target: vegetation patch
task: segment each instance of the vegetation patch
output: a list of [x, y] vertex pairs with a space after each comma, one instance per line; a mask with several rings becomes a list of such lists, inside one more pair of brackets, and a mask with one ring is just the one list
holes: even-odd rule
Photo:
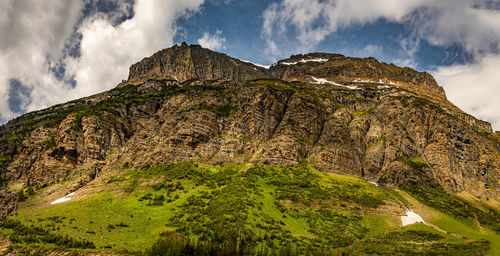
[[[295, 166], [278, 166], [259, 164], [240, 164], [212, 165], [190, 161], [177, 163], [146, 166], [129, 170], [102, 183], [105, 188], [114, 192], [101, 192], [85, 198], [60, 204], [40, 207], [38, 192], [21, 203], [18, 212], [12, 219], [28, 227], [35, 223], [42, 229], [62, 236], [90, 242], [98, 249], [113, 252], [158, 255], [323, 255], [349, 254], [376, 254], [386, 240], [392, 240], [394, 247], [415, 254], [419, 251], [411, 243], [424, 243], [429, 249], [433, 243], [440, 243], [444, 246], [456, 246], [478, 252], [489, 245], [457, 238], [452, 241], [429, 234], [400, 233], [386, 234], [400, 230], [396, 218], [373, 215], [380, 207], [389, 203], [404, 204], [394, 191], [375, 186], [355, 177], [323, 173], [303, 163]], [[33, 247], [54, 245], [40, 238], [36, 243], [26, 239], [16, 240], [15, 246]], [[2, 233], [15, 231], [4, 227], [0, 229]]]
[[9, 158], [2, 155], [0, 155], [0, 168], [3, 167], [7, 166], [10, 161], [10, 159]]
[[42, 243], [53, 244], [61, 247], [68, 248], [95, 248], [95, 245], [91, 242], [83, 240], [79, 240], [66, 236], [64, 236], [50, 232], [43, 228], [32, 225], [28, 226], [23, 224], [20, 221], [9, 219], [10, 218], [0, 221], [0, 227], [4, 229], [9, 229], [15, 231], [8, 238], [14, 243]]
[[400, 188], [408, 192], [420, 202], [424, 204], [439, 210], [447, 214], [463, 219], [477, 220], [480, 223], [492, 229], [498, 234], [500, 231], [500, 214], [496, 211], [488, 207], [484, 211], [475, 207], [469, 203], [457, 197], [440, 190], [424, 186], [418, 185], [404, 184], [406, 185], [400, 185]]
[[351, 114], [355, 117], [357, 117], [364, 116], [370, 114], [372, 114], [375, 109], [375, 107], [373, 107], [369, 108], [370, 109], [354, 112]]
[[355, 243], [344, 252], [349, 255], [447, 255], [451, 256], [458, 255], [486, 255], [490, 246], [490, 242], [485, 240], [471, 241], [460, 243], [444, 241], [444, 236], [433, 232], [414, 230], [406, 230], [386, 233], [382, 235], [377, 236], [361, 240]]
[[423, 160], [418, 156], [413, 158], [403, 157], [397, 157], [396, 160], [397, 161], [401, 162], [411, 167], [416, 170], [421, 170], [430, 166]]

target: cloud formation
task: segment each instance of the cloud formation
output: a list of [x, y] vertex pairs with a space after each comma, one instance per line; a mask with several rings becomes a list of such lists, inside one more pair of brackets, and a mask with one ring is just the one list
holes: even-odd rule
[[312, 49], [327, 36], [335, 32], [339, 29], [348, 27], [354, 25], [361, 25], [373, 22], [381, 18], [384, 18], [390, 21], [401, 22], [406, 16], [410, 12], [429, 0], [410, 0], [406, 1], [388, 0], [371, 1], [359, 0], [331, 0], [327, 1], [313, 0], [284, 0], [279, 3], [271, 4], [265, 11], [263, 15], [263, 20], [262, 35], [268, 44], [267, 53], [280, 57], [291, 52], [306, 52]]
[[[0, 119], [12, 118], [16, 114], [9, 108], [9, 96], [11, 79], [22, 81], [35, 96], [47, 97], [46, 102], [58, 102], [58, 96], [50, 92], [52, 87], [57, 87], [64, 91], [67, 87], [55, 77], [50, 71], [52, 60], [58, 59], [62, 57], [66, 39], [73, 33], [73, 25], [77, 22], [83, 3], [75, 1], [51, 1], [47, 2], [21, 0], [1, 1], [0, 6], [0, 58], [0, 98], [4, 99], [0, 103]], [[29, 105], [34, 104], [40, 101], [35, 99], [31, 101], [22, 102], [22, 108], [30, 109]]]
[[[496, 129], [500, 129], [500, 108], [499, 101], [493, 97], [491, 92], [498, 92], [500, 85], [500, 78], [495, 74], [491, 65], [498, 64], [496, 60], [500, 58], [500, 10], [499, 5], [490, 0], [443, 0], [439, 1], [423, 0], [411, 0], [407, 1], [389, 0], [370, 1], [358, 0], [284, 0], [269, 6], [263, 14], [262, 37], [267, 43], [266, 52], [275, 59], [284, 57], [297, 52], [307, 52], [313, 49], [328, 36], [341, 29], [356, 25], [360, 26], [382, 20], [402, 24], [408, 29], [409, 35], [400, 39], [402, 57], [393, 61], [400, 65], [416, 66], [415, 56], [423, 39], [433, 46], [446, 47], [457, 45], [473, 58], [473, 63], [437, 68], [433, 72], [440, 84], [444, 87], [452, 102], [472, 114], [493, 122]], [[476, 82], [466, 87], [463, 81]], [[469, 94], [475, 96], [465, 97]]]
[[500, 68], [500, 56], [496, 55], [490, 55], [484, 57], [476, 63], [464, 65], [455, 65], [447, 67], [441, 67], [431, 73], [442, 86], [443, 86], [447, 94], [448, 99], [456, 104], [463, 110], [468, 113], [472, 113], [478, 118], [491, 122], [494, 130], [500, 130], [500, 77], [499, 66]]
[[[0, 85], [0, 98], [7, 99], [17, 94], [22, 112], [35, 110], [76, 98], [90, 95], [111, 88], [127, 77], [129, 66], [144, 57], [150, 55], [159, 49], [171, 46], [177, 29], [176, 20], [180, 17], [198, 11], [203, 0], [164, 1], [158, 0], [138, 0], [132, 5], [130, 1], [120, 0], [105, 0], [117, 7], [109, 13], [96, 12], [84, 15], [84, 7], [94, 1], [90, 0], [70, 1], [59, 0], [47, 1], [9, 0], [0, 2]], [[13, 111], [9, 105], [9, 100], [2, 100], [0, 104], [0, 120], [4, 121], [20, 114]], [[121, 17], [132, 16], [124, 21], [120, 21]], [[71, 52], [76, 47], [77, 54]]]
[[222, 32], [221, 30], [217, 30], [215, 34], [212, 35], [206, 32], [204, 33], [202, 37], [197, 40], [198, 44], [200, 44], [202, 47], [207, 48], [213, 50], [221, 50], [226, 48], [224, 44], [225, 44], [226, 40], [223, 36], [221, 38]]

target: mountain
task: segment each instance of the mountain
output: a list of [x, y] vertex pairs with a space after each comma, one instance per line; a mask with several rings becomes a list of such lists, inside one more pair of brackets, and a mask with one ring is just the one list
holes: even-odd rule
[[[26, 224], [38, 218], [43, 227], [80, 239], [91, 241], [104, 251], [118, 252], [112, 248], [129, 248], [126, 253], [135, 253], [128, 243], [140, 247], [153, 241], [119, 237], [114, 231], [117, 227], [148, 231], [153, 238], [184, 234], [185, 239], [224, 239], [213, 233], [222, 223], [238, 230], [237, 250], [243, 241], [261, 248], [266, 240], [269, 248], [287, 248], [285, 241], [292, 242], [297, 253], [310, 249], [317, 252], [337, 248], [370, 254], [374, 236], [388, 244], [392, 236], [414, 241], [421, 239], [447, 244], [449, 234], [465, 237], [459, 245], [450, 242], [445, 248], [459, 247], [473, 255], [497, 252], [499, 210], [500, 134], [492, 131], [491, 125], [463, 112], [446, 99], [445, 93], [430, 74], [379, 62], [373, 58], [351, 58], [339, 54], [317, 53], [291, 56], [266, 68], [197, 46], [184, 44], [159, 51], [131, 66], [128, 79], [109, 91], [23, 115], [0, 127], [0, 190], [1, 218], [10, 215], [3, 223], [4, 230], [28, 229]], [[429, 220], [442, 213], [440, 221], [412, 231], [398, 229], [396, 220], [409, 206], [421, 207]], [[75, 192], [69, 203], [50, 205], [53, 200]], [[96, 240], [100, 232], [110, 233], [110, 240]], [[167, 228], [153, 228], [153, 223], [143, 223], [146, 218]], [[407, 251], [415, 253], [418, 249], [400, 242]], [[394, 229], [378, 230], [385, 221]], [[18, 236], [18, 240], [10, 238], [11, 243], [29, 243]], [[99, 231], [87, 229], [95, 223], [101, 224]], [[424, 246], [430, 252], [438, 249], [431, 243]], [[47, 234], [40, 231], [40, 243], [51, 243], [42, 239]], [[246, 235], [250, 241], [241, 240], [241, 227]], [[458, 228], [449, 230], [443, 219]], [[344, 237], [330, 230], [343, 230]], [[123, 216], [120, 211], [142, 219]], [[53, 216], [56, 208], [62, 215]], [[149, 206], [138, 204], [147, 201]]]

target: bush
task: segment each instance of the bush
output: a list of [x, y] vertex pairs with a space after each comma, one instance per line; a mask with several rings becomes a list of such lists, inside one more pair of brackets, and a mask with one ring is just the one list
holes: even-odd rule
[[0, 222], [0, 227], [7, 229], [10, 229], [15, 231], [9, 238], [12, 242], [17, 243], [38, 243], [42, 242], [45, 243], [54, 244], [58, 246], [70, 248], [83, 248], [81, 249], [90, 248], [95, 248], [95, 245], [91, 242], [84, 240], [80, 240], [74, 239], [68, 236], [64, 236], [57, 234], [52, 233], [40, 227], [32, 226], [27, 226], [18, 221], [7, 218], [1, 221]]

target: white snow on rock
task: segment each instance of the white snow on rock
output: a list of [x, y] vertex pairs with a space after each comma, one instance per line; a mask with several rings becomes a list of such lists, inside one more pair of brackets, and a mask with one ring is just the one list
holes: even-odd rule
[[401, 216], [402, 227], [403, 226], [405, 226], [417, 223], [425, 223], [421, 216], [413, 212], [412, 210], [408, 209], [406, 211], [406, 216]]
[[252, 64], [256, 66], [261, 67], [267, 69], [269, 69], [271, 65], [265, 65], [257, 63], [254, 63], [250, 61], [246, 60], [241, 60], [241, 61]]
[[360, 83], [376, 83], [376, 82], [369, 80], [362, 80], [359, 78], [358, 78], [353, 81], [351, 82]]
[[356, 86], [349, 86], [341, 84], [331, 81], [328, 80], [323, 78], [317, 78], [313, 76], [310, 77], [313, 78], [314, 82], [312, 83], [319, 84], [326, 84], [326, 83], [342, 87], [345, 87], [352, 90], [356, 89], [360, 89]]
[[377, 186], [378, 186], [378, 183], [377, 183], [373, 181], [369, 181], [369, 183], [374, 185]]
[[384, 89], [391, 88], [391, 86], [388, 86], [391, 85], [398, 85], [398, 86], [400, 85], [395, 83], [391, 81], [390, 80], [388, 85], [387, 83], [383, 82], [380, 78], [378, 82], [370, 80], [362, 80], [359, 78], [358, 78], [351, 82], [356, 83], [366, 83], [381, 84], [376, 87], [379, 89]]
[[386, 85], [380, 85], [376, 87], [379, 89], [383, 89], [392, 88], [390, 86]]
[[71, 200], [71, 198], [75, 193], [73, 192], [69, 194], [64, 196], [64, 197], [58, 199], [50, 203], [53, 204], [51, 205], [60, 203], [65, 202]]
[[271, 65], [265, 65], [257, 63], [252, 63], [255, 65], [259, 67], [266, 68], [264, 69], [269, 69]]
[[303, 59], [299, 61], [295, 62], [282, 62], [279, 64], [288, 65], [294, 65], [298, 63], [315, 62], [325, 62], [329, 60], [327, 59], [319, 58], [316, 58], [312, 59]]

